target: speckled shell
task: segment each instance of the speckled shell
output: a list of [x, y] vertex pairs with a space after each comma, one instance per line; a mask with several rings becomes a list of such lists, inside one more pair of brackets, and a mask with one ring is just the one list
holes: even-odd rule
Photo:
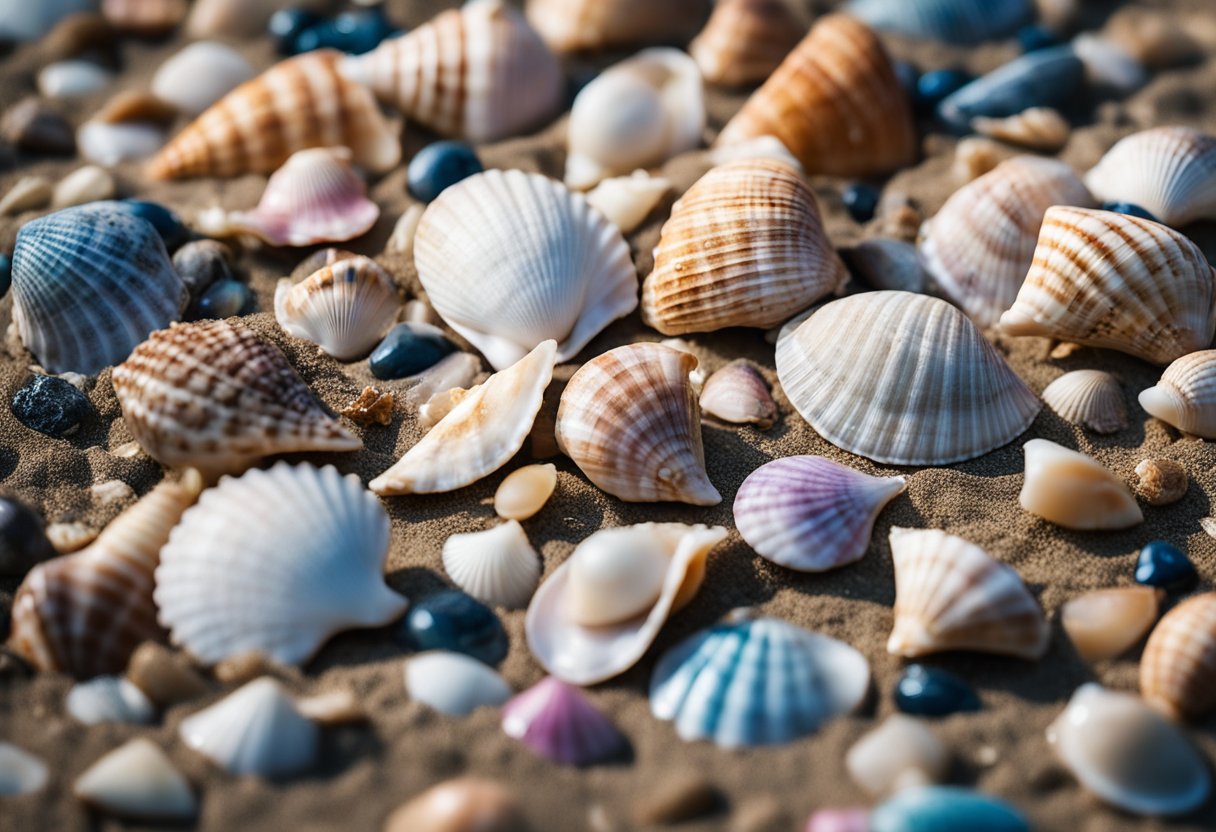
[[147, 334], [176, 320], [188, 297], [183, 282], [173, 269], [160, 236], [149, 223], [105, 202], [65, 209], [23, 224], [17, 235], [12, 264], [13, 316], [24, 344], [44, 368], [54, 373], [71, 371], [91, 375], [124, 359]]
[[275, 316], [281, 327], [290, 334], [317, 344], [324, 352], [341, 360], [352, 360], [365, 354], [374, 347], [396, 319], [401, 306], [400, 292], [389, 273], [375, 261], [363, 256], [354, 256], [323, 267], [298, 284], [286, 279], [279, 280], [275, 295]]
[[1124, 529], [1142, 522], [1143, 514], [1130, 490], [1115, 474], [1090, 457], [1041, 438], [1035, 438], [1025, 444], [1025, 480], [1018, 500], [1022, 508], [1057, 525], [1076, 530]]
[[1196, 719], [1206, 715], [1216, 708], [1216, 593], [1208, 592], [1188, 598], [1164, 616], [1153, 630], [1142, 654], [1140, 665], [1140, 691], [1145, 700], [1172, 717]]
[[1095, 370], [1079, 370], [1066, 373], [1053, 381], [1043, 390], [1041, 397], [1045, 404], [1061, 418], [1100, 434], [1114, 433], [1128, 426], [1127, 413], [1121, 385], [1116, 377], [1106, 372]]
[[1216, 307], [1213, 284], [1215, 273], [1196, 244], [1166, 226], [1124, 214], [1059, 206], [1047, 210], [1031, 267], [1011, 309], [1001, 315], [1000, 328], [1009, 335], [1050, 337], [1090, 346], [1117, 349], [1161, 366], [1210, 344], [1216, 329]]
[[903, 292], [883, 291], [866, 293], [831, 302], [777, 340], [776, 367], [782, 385], [792, 404], [820, 435], [847, 451], [881, 462], [905, 465], [941, 465], [976, 457], [1011, 441], [1031, 424], [1042, 405], [965, 315], [943, 300]]
[[1033, 20], [1035, 13], [1035, 3], [1031, 0], [852, 0], [844, 6], [844, 11], [878, 30], [898, 33], [904, 35], [965, 45], [1013, 34], [1020, 26]]
[[835, 14], [822, 18], [724, 128], [716, 143], [728, 146], [766, 135], [774, 135], [797, 157], [808, 174], [822, 173], [840, 176], [862, 176], [893, 170], [914, 161], [918, 153], [918, 139], [908, 96], [897, 79], [890, 59], [876, 35], [865, 25], [847, 16]]
[[690, 38], [704, 17], [707, 0], [671, 0], [658, 4], [644, 0], [527, 0], [526, 9], [528, 20], [552, 48], [560, 52], [633, 47], [647, 44], [669, 42], [681, 43]]
[[740, 86], [766, 80], [804, 35], [804, 26], [794, 14], [786, 0], [720, 0], [714, 4], [713, 11], [706, 25], [689, 46], [689, 52], [699, 67], [706, 81], [713, 84]]
[[1168, 423], [1181, 431], [1206, 438], [1216, 438], [1216, 350], [1201, 350], [1178, 358], [1169, 365], [1156, 385], [1139, 393], [1139, 402], [1142, 408], [1151, 415]]
[[1129, 202], [1144, 208], [1163, 223], [1176, 227], [1201, 219], [1216, 219], [1216, 138], [1188, 127], [1170, 126], [1152, 128], [1131, 135], [1117, 142], [1086, 176], [1086, 183], [1097, 197], [1105, 201]]
[[739, 358], [711, 374], [702, 387], [699, 403], [704, 414], [732, 424], [752, 424], [761, 429], [767, 429], [775, 423], [778, 413], [777, 406], [773, 400], [766, 380], [754, 366]]
[[483, 531], [452, 535], [444, 542], [442, 554], [444, 569], [455, 584], [471, 596], [487, 604], [511, 608], [525, 607], [538, 585], [541, 567], [540, 557], [529, 542], [526, 534], [517, 520], [510, 520], [502, 524]]
[[789, 165], [768, 158], [732, 162], [716, 167], [695, 183], [675, 204], [655, 250], [655, 267], [643, 284], [641, 305], [644, 322], [668, 335], [711, 331], [736, 325], [770, 329], [830, 293], [841, 293], [850, 276], [825, 233], [815, 197], [799, 173]]
[[577, 688], [555, 677], [548, 677], [504, 704], [502, 723], [504, 732], [527, 745], [538, 754], [559, 764], [582, 766], [610, 760], [628, 747], [628, 742], [608, 717], [595, 708]]

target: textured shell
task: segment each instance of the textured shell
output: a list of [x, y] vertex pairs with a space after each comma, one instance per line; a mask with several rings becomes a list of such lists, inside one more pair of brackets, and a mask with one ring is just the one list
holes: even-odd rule
[[1193, 242], [1167, 227], [1150, 221], [1111, 212], [1057, 206], [1046, 211], [1032, 265], [1012, 307], [1000, 317], [1001, 328], [1008, 334], [1052, 337], [1089, 346], [1117, 349], [1161, 366], [1211, 343], [1216, 326], [1213, 280], [1216, 273]]
[[73, 784], [72, 791], [77, 799], [104, 813], [125, 818], [181, 822], [194, 819], [198, 812], [198, 801], [189, 783], [165, 752], [150, 740], [142, 737], [134, 739], [102, 756], [80, 775]]
[[802, 24], [794, 14], [786, 0], [721, 0], [715, 3], [710, 17], [704, 28], [690, 44], [689, 51], [707, 82], [714, 84], [738, 86], [764, 81], [798, 43], [804, 33]]
[[186, 289], [170, 262], [164, 244], [151, 224], [107, 202], [66, 209], [25, 223], [17, 234], [12, 266], [13, 316], [24, 344], [43, 367], [54, 373], [72, 371], [91, 375], [124, 359], [149, 333], [175, 320], [186, 301]]
[[1140, 664], [1140, 691], [1144, 699], [1173, 717], [1201, 718], [1216, 708], [1216, 593], [1208, 592], [1187, 599], [1167, 613], [1153, 630], [1143, 652]]
[[855, 710], [863, 701], [871, 685], [869, 665], [860, 653], [842, 642], [771, 617], [727, 621], [693, 635], [666, 652], [657, 664], [650, 685], [651, 712], [656, 718], [674, 722], [677, 734], [686, 741], [709, 740], [722, 747], [732, 748], [783, 743], [814, 733], [824, 722]]
[[1167, 225], [1180, 226], [1199, 219], [1216, 219], [1216, 138], [1187, 127], [1155, 127], [1136, 133], [1117, 142], [1086, 176], [1086, 183], [1097, 197], [1105, 201], [1129, 202], [1142, 207]]
[[1062, 626], [1081, 657], [1087, 661], [1097, 661], [1114, 658], [1124, 653], [1143, 637], [1156, 620], [1162, 590], [1149, 586], [1129, 586], [1092, 591], [1069, 600], [1061, 607], [1060, 618]]
[[482, 706], [496, 706], [505, 702], [511, 695], [511, 687], [496, 671], [479, 661], [464, 654], [445, 651], [431, 651], [409, 659], [405, 664], [405, 687], [409, 696], [444, 714], [455, 716], [465, 716]]
[[843, 10], [878, 30], [898, 33], [904, 35], [971, 46], [978, 41], [1002, 38], [1012, 34], [1035, 17], [1035, 3], [1030, 0], [928, 0], [851, 0]]
[[442, 554], [444, 569], [455, 584], [474, 598], [488, 604], [510, 608], [524, 608], [532, 596], [539, 581], [541, 565], [540, 558], [530, 543], [521, 525], [514, 519], [484, 531], [452, 535], [444, 542]]
[[504, 704], [502, 727], [506, 734], [520, 740], [538, 754], [556, 763], [580, 766], [606, 761], [619, 756], [629, 743], [608, 717], [595, 708], [578, 689], [554, 677], [548, 677]]
[[668, 335], [710, 331], [738, 325], [770, 329], [830, 293], [841, 293], [850, 276], [824, 231], [815, 197], [796, 169], [770, 158], [729, 162], [708, 172], [675, 203], [670, 219], [664, 224], [655, 253], [654, 269], [642, 284], [642, 318], [649, 325]]
[[851, 746], [845, 757], [845, 765], [852, 780], [873, 797], [881, 797], [909, 787], [941, 782], [947, 778], [952, 761], [949, 749], [928, 726], [926, 720], [894, 712], [878, 726], [866, 734]]
[[706, 475], [697, 396], [689, 376], [698, 360], [689, 353], [652, 343], [640, 343], [616, 348], [584, 364], [573, 376], [562, 393], [556, 421], [557, 444], [595, 485], [620, 499], [632, 502], [680, 501], [698, 505], [716, 505], [722, 498]]
[[1202, 350], [1178, 358], [1169, 365], [1156, 385], [1141, 392], [1139, 396], [1140, 405], [1145, 411], [1184, 432], [1208, 438], [1216, 438], [1216, 350]]
[[840, 176], [862, 176], [894, 170], [912, 162], [918, 154], [918, 139], [907, 94], [898, 81], [888, 54], [875, 34], [863, 24], [851, 18], [836, 14], [823, 17], [723, 129], [716, 143], [727, 146], [765, 135], [774, 135], [799, 160], [808, 174], [822, 173]]
[[1043, 390], [1041, 397], [1045, 404], [1061, 418], [1100, 434], [1114, 433], [1128, 426], [1127, 413], [1121, 384], [1116, 377], [1106, 372], [1095, 370], [1079, 370], [1066, 373], [1053, 381]]
[[819, 456], [795, 456], [768, 462], [751, 473], [740, 486], [733, 508], [736, 525], [745, 541], [762, 556], [771, 561], [799, 571], [817, 572], [837, 568], [858, 560], [866, 553], [875, 520], [885, 505], [906, 489], [904, 477], [876, 477], [867, 475]]
[[341, 77], [335, 68], [341, 54], [331, 50], [319, 50], [282, 61], [226, 95], [182, 131], [150, 163], [149, 172], [154, 178], [169, 179], [202, 176], [231, 177], [250, 172], [267, 174], [277, 169], [296, 151], [314, 147], [346, 146], [351, 149], [354, 163], [375, 173], [390, 170], [401, 161], [399, 139], [381, 114], [370, 91]]
[[362, 356], [375, 346], [397, 318], [401, 303], [399, 290], [388, 272], [375, 261], [363, 256], [354, 256], [323, 267], [297, 284], [286, 278], [278, 282], [275, 295], [275, 316], [281, 327], [290, 334], [317, 344], [324, 352], [341, 360], [350, 360]]
[[918, 243], [921, 264], [941, 291], [983, 328], [996, 323], [1003, 312], [1013, 304], [1034, 258], [1039, 231], [1045, 213], [1052, 205], [1092, 206], [1092, 196], [1067, 164], [1053, 159], [1022, 156], [1010, 159], [954, 192], [935, 217], [923, 225]]
[[528, 0], [526, 6], [528, 20], [552, 48], [560, 52], [632, 47], [654, 43], [684, 42], [692, 35], [703, 18], [706, 6], [705, 0], [672, 0], [659, 4], [643, 0]]
[[945, 98], [937, 107], [937, 116], [956, 130], [967, 131], [975, 117], [1003, 118], [1016, 115], [1032, 107], [1065, 107], [1083, 83], [1085, 74], [1084, 65], [1070, 44], [1028, 52], [975, 80]]
[[369, 54], [344, 58], [338, 67], [346, 79], [369, 86], [380, 100], [401, 110], [409, 119], [425, 125], [439, 133], [480, 143], [500, 140], [542, 125], [562, 109], [566, 81], [556, 58], [518, 12], [498, 0], [474, 0], [457, 9], [442, 12], [432, 20], [402, 36], [385, 41]]
[[483, 383], [463, 393], [455, 405], [425, 436], [386, 471], [370, 482], [369, 487], [379, 495], [447, 492], [472, 484], [506, 464], [524, 444], [542, 404], [544, 392], [552, 377], [556, 351], [556, 344], [550, 340], [542, 343], [514, 365], [493, 375]]
[[1070, 123], [1055, 109], [1044, 107], [1032, 107], [1020, 113], [1002, 118], [989, 118], [978, 116], [972, 119], [971, 126], [979, 134], [1013, 144], [1047, 153], [1054, 153], [1066, 145], [1071, 133]]
[[986, 552], [968, 541], [938, 530], [893, 528], [890, 537], [896, 584], [895, 624], [887, 645], [888, 653], [912, 658], [940, 651], [969, 650], [1036, 660], [1047, 651], [1051, 631], [1039, 606], [1014, 569], [992, 559]]
[[1035, 396], [963, 314], [943, 300], [903, 292], [881, 291], [852, 296], [827, 304], [777, 342], [776, 367], [781, 384], [792, 404], [820, 435], [846, 450], [880, 462], [905, 465], [941, 465], [974, 458], [1011, 441], [1031, 424], [1041, 406]]
[[28, 573], [14, 597], [9, 646], [40, 670], [59, 671], [81, 678], [123, 672], [134, 649], [143, 641], [162, 639], [153, 601], [153, 574], [161, 550], [184, 511], [194, 502], [202, 487], [202, 479], [192, 471], [179, 482], [166, 480], [110, 523], [89, 547], [79, 552], [42, 563]]
[[198, 504], [184, 515], [163, 550], [156, 576], [155, 598], [163, 625], [170, 629], [173, 640], [203, 662], [212, 663], [243, 653], [259, 651], [281, 664], [298, 664], [308, 660], [331, 635], [347, 628], [381, 626], [399, 617], [407, 603], [384, 585], [383, 573], [389, 538], [389, 521], [383, 506], [353, 475], [341, 476], [331, 465], [319, 469], [307, 464], [292, 466], [282, 462], [267, 470], [252, 470], [237, 478], [227, 477], [203, 494]]
[[704, 382], [699, 401], [702, 411], [709, 416], [735, 424], [753, 424], [762, 430], [773, 426], [778, 414], [777, 407], [772, 398], [767, 382], [757, 369], [743, 360], [735, 360], [716, 371]]
[[1127, 486], [1113, 473], [1085, 454], [1071, 450], [1050, 441], [1036, 438], [1025, 443], [1025, 479], [1018, 501], [1022, 508], [1053, 523], [1067, 528], [1081, 530], [1120, 529], [1136, 525], [1143, 520], [1143, 513]]
[[633, 311], [637, 304], [637, 277], [628, 246], [618, 229], [563, 184], [534, 173], [492, 170], [465, 179], [447, 189], [429, 205], [420, 222], [414, 241], [416, 270], [433, 308], [452, 328], [480, 350], [497, 370], [510, 366], [545, 339], [558, 341], [558, 363], [571, 359], [610, 322]]

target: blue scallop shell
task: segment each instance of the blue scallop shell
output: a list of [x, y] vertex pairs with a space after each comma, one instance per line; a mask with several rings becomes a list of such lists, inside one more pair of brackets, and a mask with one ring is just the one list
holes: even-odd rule
[[187, 298], [187, 290], [171, 264], [162, 239], [151, 224], [112, 204], [101, 202], [65, 209], [26, 223], [18, 233], [13, 257], [12, 284], [15, 316], [23, 342], [43, 367], [54, 373], [71, 371], [90, 375], [124, 360], [150, 333], [176, 320]]
[[843, 10], [876, 29], [911, 36], [967, 45], [980, 41], [999, 38], [1014, 34], [1021, 26], [1031, 21], [1035, 12], [1034, 0], [852, 0]]
[[968, 131], [972, 117], [1005, 117], [1018, 114], [1031, 107], [1056, 107], [1070, 100], [1084, 81], [1084, 65], [1070, 44], [1027, 53], [968, 84], [946, 98], [938, 106], [937, 114], [944, 122], [959, 130]]
[[1031, 826], [1021, 813], [1002, 801], [968, 789], [949, 786], [925, 786], [902, 791], [876, 808], [870, 815], [869, 832], [999, 832], [1031, 832]]

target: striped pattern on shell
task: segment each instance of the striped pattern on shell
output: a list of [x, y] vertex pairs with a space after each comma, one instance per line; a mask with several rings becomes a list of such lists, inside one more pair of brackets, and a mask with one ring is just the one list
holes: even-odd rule
[[1177, 227], [1199, 219], [1216, 219], [1216, 138], [1191, 128], [1173, 126], [1153, 128], [1136, 133], [1117, 142], [1086, 176], [1086, 184], [1101, 200], [1129, 202], [1144, 208], [1163, 223]]
[[1141, 406], [1151, 415], [1163, 420], [1182, 431], [1207, 438], [1216, 438], [1216, 350], [1202, 350], [1182, 357], [1171, 363], [1155, 386], [1141, 392], [1139, 399]]
[[560, 52], [621, 48], [660, 43], [682, 43], [692, 36], [703, 19], [707, 3], [703, 0], [667, 0], [657, 3], [652, 0], [527, 0], [526, 9], [528, 20], [552, 48]]
[[399, 290], [389, 273], [372, 259], [357, 255], [323, 267], [300, 282], [293, 284], [289, 278], [278, 281], [275, 296], [275, 316], [281, 327], [290, 334], [317, 344], [323, 351], [341, 360], [355, 359], [373, 348], [396, 319], [401, 303]]
[[1100, 434], [1114, 433], [1126, 427], [1128, 423], [1122, 388], [1117, 378], [1109, 373], [1096, 370], [1078, 370], [1064, 374], [1053, 381], [1043, 390], [1041, 397], [1045, 404], [1061, 418]]
[[1140, 691], [1145, 700], [1175, 717], [1199, 718], [1216, 709], [1216, 593], [1208, 592], [1187, 599], [1166, 614], [1152, 631], [1143, 652], [1140, 664]]
[[690, 45], [689, 52], [700, 68], [703, 76], [709, 83], [736, 86], [764, 81], [802, 38], [804, 26], [793, 13], [786, 0], [718, 0], [706, 26]]

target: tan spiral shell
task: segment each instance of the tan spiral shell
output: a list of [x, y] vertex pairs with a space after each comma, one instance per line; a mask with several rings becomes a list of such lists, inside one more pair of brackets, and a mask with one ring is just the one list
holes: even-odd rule
[[799, 41], [804, 33], [804, 25], [798, 20], [785, 0], [718, 0], [704, 28], [689, 46], [689, 52], [697, 63], [705, 80], [711, 83], [732, 86], [744, 85], [765, 80]]
[[691, 37], [702, 20], [707, 5], [706, 0], [669, 0], [659, 3], [648, 0], [527, 0], [526, 11], [529, 21], [553, 49], [560, 52], [630, 47], [659, 43], [682, 43]]
[[1207, 592], [1187, 599], [1164, 616], [1150, 634], [1140, 662], [1140, 691], [1145, 700], [1175, 717], [1197, 718], [1211, 712], [1216, 706], [1216, 592]]
[[1141, 392], [1139, 396], [1140, 405], [1145, 411], [1184, 432], [1210, 439], [1216, 437], [1216, 350], [1202, 350], [1178, 358], [1169, 365], [1156, 385]]

